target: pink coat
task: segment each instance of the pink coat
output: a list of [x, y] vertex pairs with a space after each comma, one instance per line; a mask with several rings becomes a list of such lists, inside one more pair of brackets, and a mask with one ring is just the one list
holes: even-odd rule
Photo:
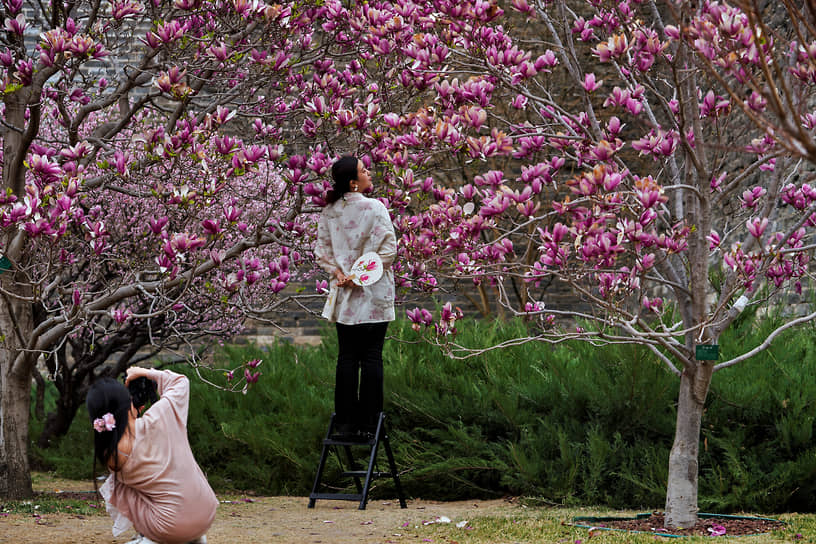
[[188, 440], [186, 427], [189, 399], [189, 382], [186, 377], [168, 370], [150, 370], [148, 377], [157, 382], [160, 400], [150, 407], [141, 418], [137, 418], [131, 453], [118, 473], [112, 472], [100, 490], [114, 521], [114, 535], [118, 536], [132, 524], [138, 532], [157, 542], [172, 544], [191, 541], [205, 534], [214, 520], [218, 501], [205, 476], [195, 461]]

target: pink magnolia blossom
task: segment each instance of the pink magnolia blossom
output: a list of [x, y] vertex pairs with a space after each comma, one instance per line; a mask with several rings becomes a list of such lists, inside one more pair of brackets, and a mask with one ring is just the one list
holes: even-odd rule
[[603, 81], [596, 81], [596, 77], [594, 73], [589, 73], [585, 75], [582, 87], [588, 92], [592, 92], [598, 89], [603, 85]]
[[9, 18], [5, 20], [5, 30], [14, 34], [23, 35], [24, 32], [27, 26], [26, 18], [24, 14], [20, 13], [14, 18]]
[[761, 237], [768, 225], [769, 221], [767, 217], [760, 218], [754, 218], [750, 220], [746, 223], [748, 230], [754, 238], [761, 238]]
[[247, 384], [252, 384], [257, 383], [258, 379], [260, 378], [261, 372], [252, 372], [248, 369], [244, 369], [244, 378]]
[[744, 191], [741, 197], [742, 205], [747, 208], [752, 209], [756, 208], [758, 203], [759, 199], [767, 193], [767, 190], [763, 187], [757, 186], [749, 190]]

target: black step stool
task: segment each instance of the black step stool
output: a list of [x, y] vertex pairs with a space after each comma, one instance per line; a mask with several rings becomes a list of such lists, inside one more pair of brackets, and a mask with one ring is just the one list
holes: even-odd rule
[[[309, 502], [308, 508], [313, 508], [317, 500], [344, 500], [359, 501], [359, 510], [365, 510], [371, 483], [374, 479], [389, 476], [393, 479], [399, 499], [401, 508], [407, 508], [403, 491], [401, 486], [389, 440], [385, 427], [385, 412], [380, 412], [373, 438], [361, 436], [357, 439], [345, 438], [339, 439], [334, 437], [335, 414], [332, 414], [326, 436], [323, 442], [322, 452]], [[332, 448], [342, 448], [345, 452], [349, 470], [342, 472], [341, 476], [353, 478], [358, 493], [319, 493], [327, 456]], [[370, 453], [367, 470], [361, 470], [353, 457], [352, 450], [356, 448], [366, 447], [370, 449]], [[391, 472], [378, 472], [374, 470], [378, 449], [381, 442], [384, 447]], [[340, 453], [336, 452], [342, 470], [343, 464]], [[366, 479], [361, 483], [362, 477]]]

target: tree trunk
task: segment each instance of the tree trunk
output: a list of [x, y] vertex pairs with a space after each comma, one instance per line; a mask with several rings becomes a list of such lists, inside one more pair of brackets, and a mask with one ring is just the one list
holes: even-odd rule
[[43, 420], [45, 417], [45, 411], [44, 404], [45, 390], [47, 386], [45, 381], [37, 368], [32, 374], [36, 385], [35, 403], [34, 412], [34, 417], [39, 420]]
[[33, 327], [33, 322], [30, 304], [14, 304], [6, 296], [0, 302], [0, 327], [4, 338], [0, 345], [0, 498], [15, 499], [28, 498], [33, 496], [28, 456], [28, 432], [32, 371], [37, 358], [33, 353], [24, 351], [23, 338], [30, 338]]
[[38, 446], [41, 448], [49, 448], [52, 438], [65, 436], [68, 432], [79, 408], [81, 401], [76, 399], [71, 394], [70, 398], [62, 398], [58, 399], [58, 405], [54, 411], [49, 413], [47, 417], [42, 431], [38, 439]]
[[698, 460], [701, 422], [704, 405], [713, 372], [713, 365], [699, 361], [695, 366], [687, 366], [681, 376], [675, 436], [674, 442], [670, 453], [665, 514], [666, 526], [676, 528], [687, 528], [696, 524], [698, 509]]

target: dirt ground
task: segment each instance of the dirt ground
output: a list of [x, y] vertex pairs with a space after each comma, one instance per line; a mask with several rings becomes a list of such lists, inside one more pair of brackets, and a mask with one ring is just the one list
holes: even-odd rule
[[[446, 502], [416, 500], [408, 501], [408, 509], [401, 509], [398, 501], [370, 501], [365, 511], [358, 510], [357, 503], [345, 501], [317, 501], [315, 509], [307, 509], [308, 499], [304, 497], [220, 497], [222, 501], [215, 521], [208, 534], [209, 544], [230, 543], [319, 544], [373, 544], [417, 542], [417, 535], [411, 528], [445, 515], [454, 523], [465, 520], [476, 514], [512, 515], [512, 511], [518, 507], [503, 500]], [[15, 514], [0, 517], [0, 543], [19, 544], [100, 544], [125, 543], [135, 535], [131, 531], [116, 539], [112, 536], [110, 519], [103, 511], [98, 515], [46, 514], [39, 518], [31, 515]], [[86, 491], [93, 488], [92, 482], [81, 482], [45, 480], [37, 483], [35, 489], [53, 492], [57, 487], [63, 491]]]

